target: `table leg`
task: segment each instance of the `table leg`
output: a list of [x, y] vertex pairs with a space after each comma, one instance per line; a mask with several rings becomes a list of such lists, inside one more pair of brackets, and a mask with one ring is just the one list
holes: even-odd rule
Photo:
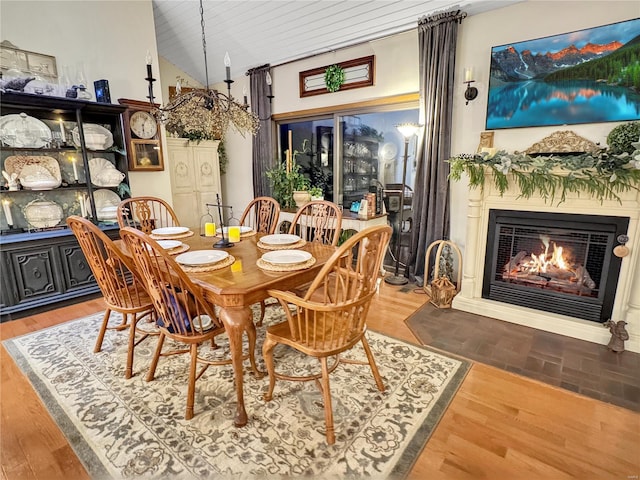
[[[255, 327], [253, 324], [252, 313], [249, 307], [226, 307], [221, 309], [220, 313], [220, 317], [225, 327], [229, 340], [231, 354], [235, 380], [237, 403], [236, 415], [234, 421], [234, 426], [239, 427], [246, 425], [247, 421], [247, 415], [245, 410], [243, 388], [243, 356], [242, 352], [243, 334], [247, 330], [249, 338], [250, 358], [254, 358], [253, 350], [255, 350]], [[253, 343], [251, 340], [252, 336], [250, 333], [253, 328]]]

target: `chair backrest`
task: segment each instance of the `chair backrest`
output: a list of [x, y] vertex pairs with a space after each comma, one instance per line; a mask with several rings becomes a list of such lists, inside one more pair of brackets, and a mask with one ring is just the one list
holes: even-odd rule
[[204, 299], [201, 289], [190, 280], [187, 275], [170, 255], [151, 238], [145, 233], [130, 227], [125, 227], [120, 230], [121, 237], [134, 261], [141, 278], [145, 281], [148, 293], [151, 298], [159, 319], [158, 325], [166, 330], [165, 333], [181, 336], [192, 336], [205, 334], [201, 322], [196, 324], [192, 320], [203, 315], [208, 315], [213, 323], [213, 327], [217, 330], [225, 328], [215, 313], [213, 305]]
[[279, 217], [280, 209], [279, 203], [274, 198], [268, 197], [258, 197], [251, 201], [244, 211], [240, 220], [240, 225], [251, 227], [256, 232], [261, 233], [274, 234]]
[[138, 308], [144, 302], [142, 296], [145, 291], [145, 284], [138, 275], [135, 265], [114, 243], [114, 242], [95, 225], [87, 219], [74, 215], [67, 218], [67, 224], [76, 237], [91, 270], [107, 304], [119, 311]]
[[289, 233], [298, 235], [306, 241], [314, 242], [318, 242], [329, 245], [337, 245], [341, 233], [342, 213], [338, 205], [329, 201], [321, 200], [317, 200], [308, 202], [301, 207], [296, 214], [290, 226]]
[[362, 230], [348, 239], [331, 257], [320, 271], [302, 299], [287, 292], [285, 301], [277, 295], [283, 305], [293, 303], [297, 308], [293, 311], [285, 307], [292, 337], [300, 344], [317, 351], [329, 351], [339, 349], [359, 338], [364, 331], [369, 306], [378, 286], [380, 269], [392, 231], [391, 226], [381, 225]]
[[123, 200], [118, 206], [117, 211], [117, 217], [120, 228], [127, 227], [131, 227], [136, 228], [149, 235], [154, 228], [180, 226], [179, 220], [170, 205], [165, 201], [159, 198], [146, 196], [140, 196]]

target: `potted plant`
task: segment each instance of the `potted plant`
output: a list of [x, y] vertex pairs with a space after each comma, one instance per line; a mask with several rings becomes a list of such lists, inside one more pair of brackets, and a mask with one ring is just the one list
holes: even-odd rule
[[309, 189], [309, 193], [311, 197], [311, 200], [324, 200], [324, 196], [323, 193], [322, 188], [321, 188], [317, 186], [314, 186]]
[[297, 205], [294, 199], [294, 193], [297, 192], [298, 201], [305, 203], [310, 199], [309, 191], [310, 185], [310, 181], [300, 170], [300, 166], [294, 163], [289, 171], [287, 171], [286, 162], [282, 162], [274, 168], [265, 173], [271, 182], [273, 193], [273, 197], [278, 201], [282, 208], [293, 208]]

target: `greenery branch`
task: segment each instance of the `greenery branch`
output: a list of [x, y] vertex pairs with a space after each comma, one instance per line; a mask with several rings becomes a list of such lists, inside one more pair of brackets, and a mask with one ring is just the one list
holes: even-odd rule
[[491, 174], [495, 187], [501, 196], [509, 189], [509, 176], [512, 176], [520, 191], [519, 197], [529, 198], [538, 193], [546, 202], [558, 199], [558, 203], [564, 202], [568, 194], [586, 192], [592, 197], [601, 200], [616, 200], [621, 203], [620, 194], [630, 190], [640, 190], [640, 148], [630, 153], [626, 152], [618, 153], [603, 152], [565, 155], [537, 156], [499, 151], [493, 155], [487, 153], [459, 155], [448, 160], [451, 166], [449, 178], [456, 181], [461, 180], [463, 174], [468, 174], [470, 187], [484, 187], [487, 171]]

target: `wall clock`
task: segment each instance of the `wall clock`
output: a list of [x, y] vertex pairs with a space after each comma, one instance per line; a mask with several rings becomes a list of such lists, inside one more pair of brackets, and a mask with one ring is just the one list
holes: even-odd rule
[[130, 171], [159, 171], [164, 170], [164, 165], [161, 146], [162, 142], [160, 125], [152, 114], [150, 102], [128, 99], [118, 99], [119, 104], [128, 107], [123, 116], [125, 143], [127, 147], [128, 162]]

